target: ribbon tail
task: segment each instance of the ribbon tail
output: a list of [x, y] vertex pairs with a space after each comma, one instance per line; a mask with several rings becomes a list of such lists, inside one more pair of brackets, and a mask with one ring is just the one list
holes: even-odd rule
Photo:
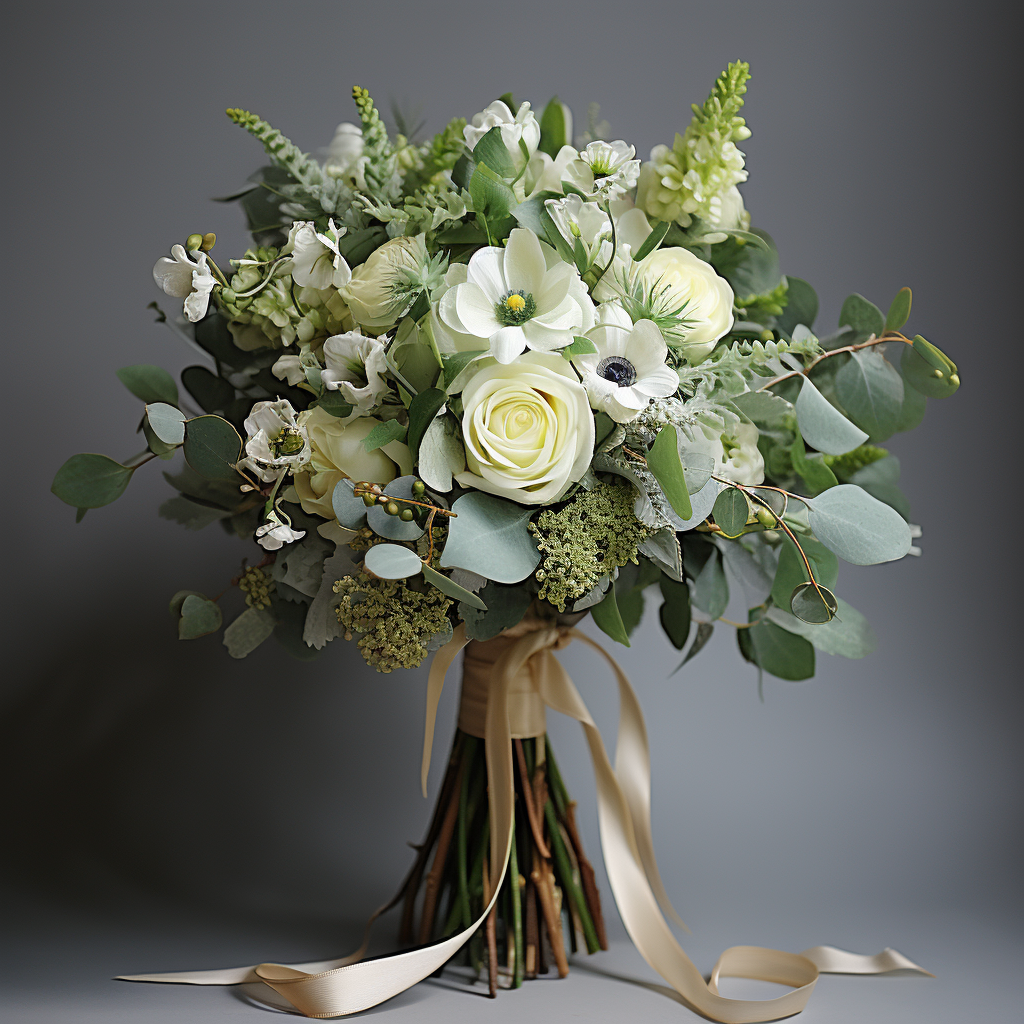
[[464, 623], [460, 623], [455, 629], [451, 640], [437, 651], [432, 662], [428, 677], [425, 721], [424, 742], [421, 766], [421, 784], [423, 796], [427, 797], [427, 782], [431, 758], [437, 711], [447, 671], [456, 656], [470, 641], [467, 637]]
[[888, 947], [878, 954], [870, 955], [862, 955], [829, 946], [816, 946], [804, 951], [801, 955], [813, 962], [821, 973], [871, 975], [900, 970], [914, 971], [928, 977], [935, 977], [935, 975], [921, 967], [896, 950]]

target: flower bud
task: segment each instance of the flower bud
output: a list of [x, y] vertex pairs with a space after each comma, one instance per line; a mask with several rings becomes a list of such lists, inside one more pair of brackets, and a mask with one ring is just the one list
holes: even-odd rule
[[203, 235], [197, 233], [193, 233], [188, 236], [185, 243], [185, 247], [187, 251], [194, 251], [200, 249], [203, 243]]
[[208, 232], [202, 235], [200, 248], [205, 252], [209, 252], [214, 246], [216, 242], [216, 234], [213, 232]]

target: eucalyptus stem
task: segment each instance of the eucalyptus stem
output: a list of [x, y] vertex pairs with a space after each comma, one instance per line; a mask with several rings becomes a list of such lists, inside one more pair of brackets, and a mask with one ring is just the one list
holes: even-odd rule
[[[468, 927], [472, 919], [471, 916], [468, 887], [467, 864], [468, 807], [470, 783], [470, 772], [464, 772], [462, 776], [459, 799], [458, 822], [457, 860], [459, 899], [463, 927]], [[478, 742], [477, 737], [467, 737], [464, 756], [471, 761]]]
[[563, 840], [553, 801], [549, 800], [545, 807], [545, 814], [555, 864], [567, 901], [578, 916], [582, 927], [588, 952], [593, 953], [601, 948], [594, 925], [582, 893], [575, 881], [568, 853]]
[[515, 829], [513, 824], [509, 871], [509, 878], [514, 936], [513, 987], [518, 988], [523, 984], [523, 937], [520, 880]]

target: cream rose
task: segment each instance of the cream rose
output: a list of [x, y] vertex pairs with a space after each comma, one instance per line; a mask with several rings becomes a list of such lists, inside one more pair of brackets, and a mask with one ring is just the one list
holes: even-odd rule
[[380, 421], [371, 417], [361, 417], [345, 422], [318, 408], [314, 408], [299, 420], [305, 430], [312, 450], [310, 462], [303, 472], [295, 473], [294, 484], [304, 511], [330, 519], [335, 518], [332, 502], [333, 491], [338, 482], [345, 477], [385, 484], [401, 474], [411, 472], [411, 461], [407, 446], [398, 441], [367, 453], [361, 442]]
[[526, 505], [549, 503], [559, 497], [569, 484], [582, 478], [591, 461], [595, 439], [594, 422], [585, 388], [579, 382], [571, 366], [560, 354], [530, 351], [509, 364], [494, 363], [475, 372], [462, 392], [464, 411], [462, 425], [468, 470], [455, 476], [460, 485], [509, 498]]
[[392, 238], [374, 251], [366, 261], [355, 269], [347, 286], [342, 290], [342, 294], [356, 323], [376, 332], [392, 327], [404, 312], [405, 298], [395, 296], [395, 287], [405, 272], [415, 272], [427, 256], [422, 236]]
[[732, 328], [734, 295], [731, 285], [708, 264], [686, 249], [679, 247], [658, 249], [639, 263], [636, 272], [651, 291], [659, 294], [659, 304], [673, 310], [685, 305], [681, 315], [689, 322], [680, 341], [673, 343], [673, 348], [679, 351], [692, 363], [698, 362], [711, 352], [717, 342]]

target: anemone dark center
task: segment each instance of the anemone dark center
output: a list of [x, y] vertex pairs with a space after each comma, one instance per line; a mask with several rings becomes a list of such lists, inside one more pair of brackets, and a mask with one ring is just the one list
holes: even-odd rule
[[536, 312], [536, 303], [532, 293], [516, 290], [507, 293], [496, 305], [496, 317], [505, 326], [518, 326], [532, 318]]
[[634, 384], [637, 379], [636, 369], [630, 361], [621, 356], [609, 356], [599, 362], [597, 369], [598, 375], [620, 387], [628, 387]]

